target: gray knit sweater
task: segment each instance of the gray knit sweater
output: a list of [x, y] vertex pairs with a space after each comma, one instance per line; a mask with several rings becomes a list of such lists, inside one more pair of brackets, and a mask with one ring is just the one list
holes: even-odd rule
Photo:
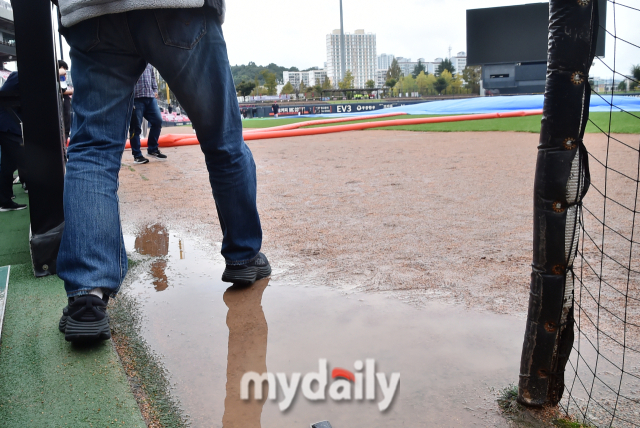
[[145, 9], [178, 8], [198, 8], [204, 6], [205, 3], [216, 8], [220, 15], [221, 22], [224, 22], [225, 10], [225, 0], [59, 0], [59, 3], [62, 23], [66, 28], [84, 20], [103, 15], [115, 13], [120, 13], [134, 10]]

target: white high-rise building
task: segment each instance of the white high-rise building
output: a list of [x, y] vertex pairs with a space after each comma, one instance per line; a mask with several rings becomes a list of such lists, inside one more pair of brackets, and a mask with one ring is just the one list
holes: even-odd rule
[[376, 88], [383, 88], [385, 85], [387, 78], [386, 80], [387, 71], [388, 73], [388, 68], [386, 69], [380, 69], [376, 70], [376, 80], [375, 78], [376, 84]]
[[452, 63], [455, 68], [457, 75], [458, 73], [461, 77], [463, 71], [466, 67], [467, 61], [466, 53], [464, 52], [458, 52], [457, 55], [451, 58]]
[[285, 84], [289, 81], [295, 89], [300, 83], [302, 81], [305, 87], [315, 86], [317, 84], [322, 85], [327, 77], [327, 72], [324, 70], [317, 70], [303, 71], [294, 72], [288, 71], [283, 71], [283, 83]]
[[384, 53], [379, 56], [378, 57], [378, 62], [377, 69], [382, 70], [388, 70], [390, 67], [395, 57], [395, 56], [391, 54], [386, 54]]
[[[356, 30], [354, 34], [346, 33], [345, 38], [346, 64], [346, 71], [350, 71], [354, 77], [354, 88], [364, 88], [368, 80], [376, 80], [377, 61], [376, 44], [376, 35], [372, 33], [367, 33], [363, 30]], [[327, 46], [327, 74], [333, 85], [337, 88], [342, 75], [341, 65], [340, 30], [334, 30], [332, 33], [326, 36]]]

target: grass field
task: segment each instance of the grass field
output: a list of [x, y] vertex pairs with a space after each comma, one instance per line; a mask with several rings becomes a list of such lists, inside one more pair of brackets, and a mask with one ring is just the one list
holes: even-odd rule
[[[395, 126], [380, 128], [386, 130], [403, 130], [423, 132], [459, 132], [482, 131], [509, 131], [539, 133], [540, 129], [541, 116], [529, 116], [515, 118], [495, 119], [450, 123], [414, 125], [406, 126]], [[611, 115], [611, 133], [640, 134], [640, 119], [626, 113], [618, 112]], [[328, 119], [326, 118], [306, 118], [263, 119], [250, 119], [243, 122], [244, 128], [265, 128], [312, 120]], [[609, 131], [609, 113], [591, 113], [590, 118], [595, 124], [605, 131]], [[409, 116], [400, 116], [396, 118], [386, 118], [367, 120], [367, 122], [387, 120], [428, 117], [432, 117], [436, 115], [413, 115]], [[586, 133], [596, 133], [601, 132], [590, 122], [586, 128]], [[356, 121], [348, 123], [358, 123], [364, 121]], [[317, 125], [321, 126], [333, 126], [331, 125]], [[639, 113], [633, 113], [640, 116]]]

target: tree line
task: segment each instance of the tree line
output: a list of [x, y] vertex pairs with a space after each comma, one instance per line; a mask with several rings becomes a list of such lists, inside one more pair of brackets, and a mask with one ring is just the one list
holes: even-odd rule
[[405, 76], [398, 63], [397, 59], [394, 59], [387, 72], [385, 86], [389, 87], [393, 95], [405, 93], [413, 93], [418, 92], [421, 96], [428, 95], [456, 94], [469, 93], [479, 93], [481, 74], [481, 67], [467, 67], [458, 74], [452, 62], [449, 58], [445, 58], [437, 67], [434, 74], [429, 73], [424, 63], [419, 60], [411, 74]]

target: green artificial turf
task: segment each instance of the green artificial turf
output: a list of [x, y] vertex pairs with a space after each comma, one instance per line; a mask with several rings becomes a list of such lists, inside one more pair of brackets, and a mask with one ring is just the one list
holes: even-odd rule
[[[402, 130], [426, 132], [457, 132], [480, 131], [509, 131], [539, 133], [541, 124], [541, 115], [523, 117], [479, 120], [458, 122], [400, 126], [391, 126], [378, 129], [389, 130]], [[640, 112], [634, 112], [635, 117], [623, 112], [616, 112], [611, 115], [611, 133], [640, 134]], [[323, 118], [269, 119], [251, 119], [243, 122], [245, 128], [265, 128], [312, 120], [328, 119], [328, 116]], [[590, 113], [590, 119], [603, 130], [609, 132], [610, 113]], [[409, 119], [438, 116], [436, 115], [403, 115], [403, 116], [347, 122], [351, 123], [370, 122], [388, 120]], [[594, 124], [588, 123], [586, 133], [595, 133], [602, 132]], [[335, 124], [317, 125], [317, 127], [337, 125]]]
[[[18, 211], [0, 212], [0, 266], [4, 266], [14, 264], [30, 263], [29, 236], [29, 227], [30, 223], [29, 216], [29, 208]], [[16, 196], [15, 202], [19, 204], [29, 204], [28, 197], [19, 184], [13, 186], [14, 193]]]
[[62, 281], [55, 276], [35, 279], [29, 265], [12, 265], [0, 354], [0, 425], [4, 428], [47, 427], [146, 427], [116, 353], [110, 341], [92, 345], [78, 346], [65, 341], [57, 327], [62, 307], [67, 303]]
[[247, 129], [262, 128], [267, 128], [291, 124], [301, 122], [313, 120], [317, 120], [328, 119], [323, 117], [319, 118], [306, 118], [303, 116], [300, 118], [281, 118], [277, 119], [267, 118], [261, 118], [247, 119], [243, 120], [243, 128]]

